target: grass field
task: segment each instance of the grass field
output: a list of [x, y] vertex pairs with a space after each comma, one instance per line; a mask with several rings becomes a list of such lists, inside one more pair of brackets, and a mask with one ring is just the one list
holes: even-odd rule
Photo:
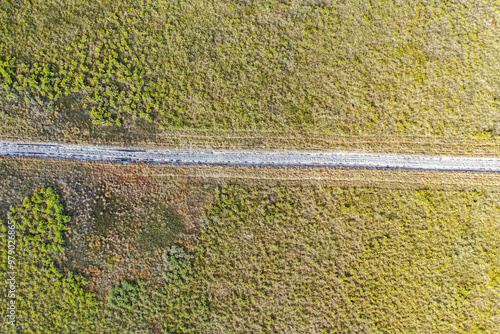
[[[35, 222], [33, 208], [24, 198], [33, 198], [34, 189], [53, 188], [42, 201], [55, 204], [52, 194], [56, 194], [63, 211], [56, 211], [64, 247], [57, 254], [49, 253], [30, 261], [42, 261], [52, 274], [27, 268], [31, 286], [39, 286], [21, 307], [33, 307], [46, 321], [32, 324], [43, 331], [48, 324], [69, 333], [74, 324], [64, 319], [69, 303], [41, 311], [32, 303], [50, 303], [54, 282], [66, 280], [61, 287], [70, 296], [84, 296], [88, 303], [80, 311], [82, 332], [137, 332], [218, 333], [222, 332], [373, 333], [412, 332], [439, 333], [497, 333], [500, 328], [500, 282], [499, 199], [500, 180], [496, 174], [306, 168], [180, 167], [1, 158], [0, 163], [1, 182], [0, 189], [2, 221], [6, 221], [9, 207], [18, 208], [16, 221], [27, 216], [27, 222]], [[6, 286], [2, 285], [0, 300], [6, 302]], [[19, 293], [28, 287], [19, 283]], [[59, 324], [48, 320], [58, 318]]]
[[500, 250], [497, 235], [499, 220], [497, 199], [486, 197], [480, 192], [405, 191], [327, 187], [260, 189], [230, 186], [221, 190], [218, 203], [209, 212], [210, 224], [200, 243], [200, 279], [212, 300], [210, 315], [209, 332], [279, 332], [392, 333], [396, 332], [431, 333], [447, 333], [496, 332], [500, 323], [498, 304], [498, 254]]
[[[28, 2], [8, 1], [0, 4], [0, 65], [2, 84], [0, 91], [1, 118], [0, 137], [7, 138], [99, 142], [103, 141], [136, 144], [211, 146], [223, 145], [224, 136], [239, 137], [238, 144], [244, 147], [269, 147], [280, 137], [290, 148], [315, 147], [325, 149], [352, 147], [358, 150], [400, 151], [405, 150], [436, 152], [444, 142], [447, 152], [470, 154], [494, 154], [498, 152], [500, 130], [498, 60], [500, 14], [498, 1], [368, 1], [198, 1], [184, 2], [127, 0], [94, 2], [77, 0], [64, 3], [37, 0]], [[297, 132], [302, 139], [298, 144], [293, 140]], [[392, 138], [394, 145], [379, 144]]]
[[[1, 333], [500, 333], [500, 177], [496, 174], [361, 169], [127, 165], [0, 157], [0, 281], [6, 282], [15, 265], [17, 331], [3, 321]], [[146, 147], [275, 150], [338, 150], [424, 154], [497, 156], [500, 151], [500, 2], [496, 0], [466, 1], [411, 0], [195, 0], [188, 1], [102, 0], [10, 0], [0, 2], [0, 139]], [[12, 288], [10, 284], [0, 284], [0, 317], [5, 318]], [[15, 264], [8, 260], [10, 236], [16, 236]]]

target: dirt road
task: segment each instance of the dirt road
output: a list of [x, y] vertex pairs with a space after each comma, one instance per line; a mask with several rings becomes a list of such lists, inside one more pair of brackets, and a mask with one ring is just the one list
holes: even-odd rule
[[439, 156], [400, 155], [371, 154], [346, 152], [249, 151], [182, 150], [171, 149], [165, 150], [158, 150], [97, 146], [56, 144], [52, 143], [29, 143], [0, 141], [0, 155], [15, 157], [32, 157], [43, 158], [72, 159], [86, 161], [107, 161], [125, 163], [143, 163], [177, 165], [224, 165], [247, 166], [272, 166], [283, 167], [290, 166], [313, 167], [341, 167], [364, 168], [411, 169], [424, 170], [449, 171], [500, 172], [500, 159], [492, 158], [482, 158]]

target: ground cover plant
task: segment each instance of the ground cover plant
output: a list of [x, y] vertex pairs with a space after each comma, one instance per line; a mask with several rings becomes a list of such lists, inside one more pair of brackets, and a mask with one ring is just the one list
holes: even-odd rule
[[[37, 189], [31, 198], [27, 198], [20, 204], [12, 208], [9, 217], [9, 231], [15, 232], [8, 234], [13, 238], [6, 238], [7, 232], [7, 225], [1, 224], [0, 255], [2, 259], [0, 277], [3, 282], [9, 282], [9, 284], [2, 284], [0, 292], [0, 300], [3, 305], [8, 305], [11, 300], [15, 300], [16, 310], [15, 326], [10, 325], [6, 320], [6, 307], [2, 311], [1, 332], [6, 333], [41, 333], [49, 331], [64, 333], [84, 332], [89, 333], [98, 331], [99, 325], [99, 306], [94, 296], [86, 291], [85, 279], [79, 275], [65, 274], [60, 272], [55, 262], [64, 256], [63, 239], [62, 234], [70, 217], [64, 215], [57, 195], [50, 189]], [[12, 261], [7, 261], [8, 256]]]
[[[0, 6], [0, 55], [2, 117], [10, 127], [3, 128], [4, 136], [33, 132], [53, 138], [62, 136], [97, 140], [101, 131], [116, 140], [134, 142], [135, 133], [144, 138], [171, 129], [205, 129], [209, 131], [245, 130], [270, 132], [285, 131], [348, 136], [405, 136], [451, 138], [467, 138], [494, 144], [499, 133], [498, 36], [499, 13], [497, 1], [368, 1], [209, 1], [201, 0], [186, 2], [127, 0], [91, 2], [78, 0], [66, 3], [38, 1], [4, 1]], [[26, 128], [19, 129], [16, 119], [22, 119]], [[104, 123], [112, 126], [103, 130]]]
[[[500, 324], [498, 305], [500, 296], [499, 186], [498, 176], [487, 174], [373, 170], [216, 167], [175, 167], [2, 158], [0, 162], [0, 191], [2, 220], [5, 224], [10, 206], [17, 210], [16, 220], [35, 216], [36, 203], [45, 209], [53, 202], [51, 214], [38, 213], [39, 217], [55, 217], [52, 222], [61, 229], [48, 230], [41, 226], [43, 233], [55, 232], [64, 249], [54, 248], [26, 257], [33, 262], [42, 262], [53, 270], [25, 269], [41, 279], [29, 284], [66, 280], [67, 296], [85, 296], [87, 312], [81, 312], [79, 324], [60, 319], [61, 328], [80, 325], [83, 332], [96, 332], [83, 326], [103, 326], [97, 331], [105, 333], [127, 332], [146, 333], [295, 332], [299, 333], [332, 332], [348, 333], [407, 332], [447, 333], [498, 332]], [[149, 216], [154, 224], [163, 222], [168, 243], [140, 247], [147, 240], [134, 233]], [[53, 286], [33, 292], [37, 302], [52, 303], [51, 295], [60, 293]], [[110, 235], [103, 233], [104, 221], [95, 218], [107, 211]], [[53, 308], [62, 314], [72, 308], [63, 301]], [[2, 285], [1, 301], [4, 306], [6, 286]], [[179, 231], [179, 216], [185, 228]], [[133, 204], [137, 214], [128, 209]]]

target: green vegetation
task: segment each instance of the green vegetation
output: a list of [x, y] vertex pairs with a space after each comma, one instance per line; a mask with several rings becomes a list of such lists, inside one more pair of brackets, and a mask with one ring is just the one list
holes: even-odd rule
[[[2, 159], [0, 163], [0, 197], [13, 208], [7, 217], [16, 223], [17, 231], [17, 291], [18, 329], [26, 332], [97, 333], [218, 333], [222, 332], [371, 333], [500, 333], [500, 238], [500, 195], [496, 176], [462, 173], [426, 173], [395, 171], [331, 170], [321, 178], [318, 171], [287, 170], [288, 180], [277, 169], [219, 168], [211, 179], [204, 168], [198, 167], [204, 181], [198, 183], [193, 168], [41, 161], [27, 165], [23, 159]], [[166, 222], [158, 231], [169, 238], [169, 244], [156, 244], [146, 251], [142, 246], [139, 230], [147, 227], [148, 216], [154, 222]], [[6, 219], [2, 227], [0, 280], [7, 277]], [[97, 217], [105, 212], [109, 215], [108, 234]], [[7, 305], [7, 284], [0, 286], [0, 303]], [[175, 234], [179, 225], [169, 214], [182, 219], [183, 233]], [[400, 183], [403, 179], [425, 179], [426, 181]], [[43, 186], [50, 183], [57, 192]], [[242, 180], [233, 175], [250, 177]], [[315, 180], [306, 185], [304, 179]], [[378, 174], [370, 183], [366, 180]]]
[[135, 283], [130, 283], [122, 280], [112, 291], [109, 296], [108, 303], [109, 327], [114, 329], [118, 332], [136, 332], [143, 329], [145, 333], [152, 333], [155, 329], [154, 319], [162, 316], [158, 314], [150, 314], [154, 308], [155, 301], [152, 301], [147, 292], [142, 281]]
[[[0, 274], [1, 285], [0, 290], [1, 317], [6, 320], [6, 306], [10, 301], [7, 279], [15, 277], [16, 327], [12, 326], [3, 321], [0, 328], [2, 333], [44, 333], [48, 331], [60, 333], [73, 333], [77, 332], [90, 333], [98, 332], [99, 312], [98, 304], [94, 296], [85, 291], [86, 281], [81, 276], [60, 272], [55, 261], [64, 255], [62, 231], [64, 231], [69, 218], [63, 214], [63, 209], [58, 200], [58, 196], [50, 189], [36, 191], [33, 196], [11, 210], [9, 219], [15, 224], [15, 253], [11, 254], [15, 260], [14, 268], [8, 267], [7, 256], [8, 251], [6, 233], [6, 226], [2, 224], [2, 237], [0, 241], [0, 255], [2, 259]], [[7, 272], [17, 272], [14, 276]]]
[[192, 284], [194, 275], [192, 268], [191, 256], [175, 244], [164, 253], [165, 273], [166, 284], [159, 288], [152, 290], [147, 288], [147, 283], [141, 280], [132, 283], [125, 281], [119, 282], [109, 295], [106, 311], [111, 320], [107, 325], [107, 331], [112, 333], [119, 332], [149, 333], [162, 330], [167, 333], [195, 333], [206, 320], [206, 302], [204, 297], [195, 296]]
[[[93, 132], [91, 122], [122, 127], [125, 131], [139, 119], [152, 121], [151, 130], [182, 128], [186, 129], [296, 131], [350, 135], [455, 136], [479, 139], [497, 136], [496, 123], [500, 120], [498, 112], [500, 94], [498, 57], [500, 13], [497, 0], [475, 1], [399, 1], [377, 0], [367, 2], [330, 0], [324, 1], [297, 0], [209, 1], [124, 0], [91, 2], [78, 0], [62, 4], [55, 0], [5, 1], [0, 4], [0, 102], [6, 108], [2, 116], [7, 123], [19, 117], [60, 117], [63, 113], [72, 126], [63, 131]], [[54, 123], [41, 131], [56, 132]]]
[[209, 224], [198, 245], [198, 261], [195, 269], [211, 300], [207, 332], [269, 333], [282, 332], [309, 333], [329, 332], [340, 333], [496, 333], [500, 330], [498, 269], [500, 264], [500, 240], [497, 233], [500, 226], [500, 207], [498, 194], [490, 195], [474, 191], [401, 191], [365, 188], [283, 187], [254, 189], [243, 186], [230, 186], [222, 189], [215, 204], [208, 213]]
[[[2, 333], [13, 333], [21, 331], [25, 333], [44, 333], [49, 330], [59, 333], [116, 333], [120, 332], [147, 333], [156, 332], [164, 329], [170, 332], [193, 332], [196, 327], [194, 320], [202, 323], [206, 306], [202, 299], [193, 300], [192, 283], [192, 256], [177, 246], [172, 246], [163, 254], [164, 264], [164, 279], [168, 283], [156, 288], [141, 279], [136, 282], [119, 281], [110, 292], [105, 303], [99, 303], [95, 295], [88, 292], [87, 281], [79, 275], [75, 275], [70, 272], [61, 273], [61, 259], [64, 255], [62, 232], [67, 229], [68, 217], [63, 215], [63, 209], [56, 194], [50, 188], [37, 190], [31, 199], [27, 199], [19, 206], [11, 209], [10, 219], [16, 226], [15, 272], [16, 298], [16, 327], [2, 322]], [[7, 259], [7, 238], [2, 237], [1, 242], [2, 270], [0, 279], [5, 282], [10, 277]], [[8, 284], [3, 284], [0, 293], [0, 303], [7, 306], [11, 299], [8, 295]], [[3, 236], [7, 236], [7, 228], [1, 224]], [[7, 310], [2, 306], [2, 318]]]

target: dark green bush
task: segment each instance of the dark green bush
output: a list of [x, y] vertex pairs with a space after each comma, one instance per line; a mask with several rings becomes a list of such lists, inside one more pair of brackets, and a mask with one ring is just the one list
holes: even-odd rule
[[192, 264], [193, 256], [187, 253], [180, 247], [176, 245], [172, 245], [164, 254], [163, 257], [165, 264], [165, 272], [164, 276], [168, 284], [179, 284], [176, 282], [182, 282], [187, 283], [192, 278], [193, 274]]
[[108, 322], [107, 328], [107, 332], [145, 333], [151, 333], [162, 326], [161, 322], [163, 310], [157, 306], [157, 301], [153, 300], [146, 288], [146, 284], [142, 281], [134, 282], [120, 281], [110, 293], [107, 306], [105, 311]]

